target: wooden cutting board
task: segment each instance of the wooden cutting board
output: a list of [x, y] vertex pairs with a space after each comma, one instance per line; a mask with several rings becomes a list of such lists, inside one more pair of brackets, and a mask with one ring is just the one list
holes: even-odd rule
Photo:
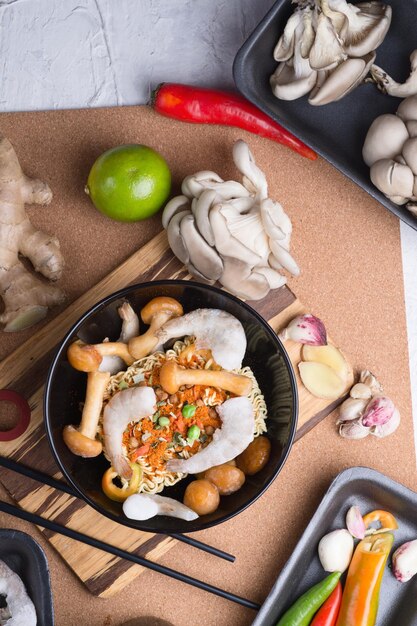
[[[170, 252], [165, 233], [160, 233], [141, 249], [36, 333], [0, 363], [0, 388], [13, 388], [27, 398], [32, 410], [31, 425], [22, 436], [12, 442], [0, 443], [0, 453], [56, 477], [61, 476], [50, 452], [44, 429], [42, 408], [43, 386], [53, 351], [71, 326], [85, 311], [99, 300], [117, 290], [130, 284], [156, 279], [177, 278], [191, 278], [186, 271]], [[40, 486], [9, 471], [1, 470], [0, 480], [11, 495], [23, 508], [122, 548], [156, 560], [170, 548], [174, 540], [165, 536], [133, 531], [109, 520], [81, 501], [46, 486]], [[43, 533], [92, 593], [105, 598], [120, 590], [144, 569], [44, 529]], [[287, 287], [282, 287], [261, 301], [252, 304], [276, 330], [285, 327], [286, 323], [305, 308]], [[338, 402], [331, 403], [312, 397], [299, 382], [300, 409], [297, 435], [298, 439], [331, 412]], [[288, 350], [296, 371], [300, 348], [294, 342], [288, 342]]]

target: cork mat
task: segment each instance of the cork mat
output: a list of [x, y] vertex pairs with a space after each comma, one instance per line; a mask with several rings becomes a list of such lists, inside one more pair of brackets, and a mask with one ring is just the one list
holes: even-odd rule
[[[233, 129], [190, 126], [160, 118], [144, 107], [0, 115], [0, 132], [11, 139], [28, 174], [47, 179], [56, 195], [49, 208], [29, 207], [30, 218], [39, 227], [58, 234], [68, 265], [62, 283], [72, 303], [159, 231], [159, 218], [132, 225], [114, 223], [97, 213], [82, 192], [89, 168], [98, 154], [116, 144], [141, 141], [163, 152], [172, 170], [175, 192], [185, 174], [201, 169], [213, 169], [226, 178], [235, 176], [231, 155], [232, 142], [240, 137], [246, 139], [270, 182], [270, 195], [283, 203], [294, 223], [293, 251], [302, 269], [302, 276], [290, 285], [307, 308], [323, 318], [336, 344], [344, 348], [356, 368], [369, 367], [377, 373], [402, 412], [402, 426], [390, 440], [369, 439], [352, 443], [339, 439], [332, 418], [323, 421], [296, 444], [280, 476], [262, 498], [241, 515], [220, 526], [195, 535], [237, 555], [235, 566], [176, 544], [162, 558], [163, 562], [258, 601], [262, 601], [329, 483], [339, 470], [354, 464], [370, 465], [416, 489], [409, 387], [407, 349], [398, 222], [379, 205], [323, 161], [308, 162], [280, 146]], [[139, 623], [157, 623], [156, 618], [162, 616], [177, 626], [188, 624], [190, 614], [204, 616], [204, 624], [217, 624], [220, 612], [222, 624], [251, 624], [252, 612], [178, 583], [166, 579], [151, 572], [126, 587], [124, 593], [107, 600], [95, 600], [66, 570], [43, 540], [51, 566], [57, 623], [64, 625], [82, 622], [88, 607], [89, 624], [119, 624], [124, 620], [140, 617]], [[3, 358], [33, 335], [33, 330], [18, 335], [0, 336], [0, 354]], [[19, 526], [33, 533], [35, 529], [2, 515], [0, 526]], [[140, 604], [125, 599], [140, 591]], [[77, 602], [67, 602], [77, 593]]]

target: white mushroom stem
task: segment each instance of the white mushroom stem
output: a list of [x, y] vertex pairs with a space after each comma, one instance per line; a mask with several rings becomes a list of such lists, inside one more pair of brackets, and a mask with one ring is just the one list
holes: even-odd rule
[[410, 54], [411, 70], [410, 75], [404, 83], [398, 83], [392, 78], [380, 67], [372, 64], [371, 71], [372, 78], [382, 92], [395, 97], [404, 98], [417, 94], [417, 49]]

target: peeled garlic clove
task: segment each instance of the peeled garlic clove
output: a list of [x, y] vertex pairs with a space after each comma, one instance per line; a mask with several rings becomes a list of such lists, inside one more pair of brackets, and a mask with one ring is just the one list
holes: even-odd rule
[[359, 539], [363, 539], [365, 536], [366, 527], [358, 506], [352, 506], [349, 510], [346, 517], [346, 525], [349, 532], [353, 537]]
[[366, 400], [349, 397], [341, 405], [339, 414], [338, 423], [349, 421], [357, 419], [361, 417], [369, 401]]
[[354, 541], [350, 533], [346, 529], [341, 529], [330, 532], [321, 539], [318, 546], [318, 555], [323, 568], [326, 572], [339, 572], [343, 573], [348, 568], [353, 555]]
[[327, 335], [325, 327], [322, 321], [318, 318], [311, 314], [304, 314], [294, 318], [285, 329], [281, 332], [279, 336], [281, 340], [290, 339], [299, 343], [315, 346], [323, 346], [327, 344]]
[[298, 365], [300, 377], [304, 385], [309, 392], [316, 397], [325, 399], [334, 400], [342, 396], [346, 389], [346, 380], [342, 380], [333, 369], [323, 363], [315, 362], [305, 362], [301, 361]]
[[379, 396], [370, 401], [361, 419], [362, 425], [369, 428], [375, 426], [381, 426], [389, 422], [392, 417], [395, 410], [395, 407], [392, 401], [388, 397]]
[[362, 425], [359, 420], [355, 420], [347, 422], [341, 424], [339, 428], [339, 434], [344, 438], [354, 440], [359, 440], [367, 437], [370, 432], [370, 428], [367, 428]]
[[393, 572], [396, 578], [401, 582], [406, 582], [412, 578], [417, 572], [417, 540], [413, 540], [405, 543], [395, 551], [392, 558], [393, 568]]
[[324, 346], [315, 346], [307, 345], [303, 346], [302, 353], [301, 355], [303, 360], [309, 362], [313, 361], [325, 364], [335, 371], [338, 376], [347, 383], [350, 375], [351, 369], [341, 351], [333, 345], [328, 344]]
[[401, 420], [399, 410], [395, 409], [393, 414], [389, 421], [383, 425], [371, 427], [370, 434], [380, 438], [383, 438], [390, 435], [396, 431], [399, 426]]
[[359, 399], [366, 400], [371, 398], [372, 394], [370, 387], [366, 385], [363, 383], [357, 383], [351, 388], [350, 393], [351, 398], [355, 399]]
[[383, 392], [383, 388], [380, 383], [374, 375], [373, 373], [368, 370], [363, 370], [360, 375], [360, 382], [368, 386], [371, 390], [372, 395], [376, 395]]

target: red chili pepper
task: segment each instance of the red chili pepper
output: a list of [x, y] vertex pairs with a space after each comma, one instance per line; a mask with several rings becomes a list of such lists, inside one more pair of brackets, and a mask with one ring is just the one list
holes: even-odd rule
[[342, 587], [339, 580], [339, 583], [326, 601], [317, 613], [309, 626], [335, 626], [340, 609], [342, 598]]
[[303, 156], [313, 160], [317, 158], [316, 153], [293, 135], [240, 95], [223, 91], [201, 88], [179, 84], [164, 83], [155, 90], [152, 100], [152, 106], [160, 114], [179, 120], [194, 123], [214, 124], [234, 126], [273, 140], [290, 148]]

